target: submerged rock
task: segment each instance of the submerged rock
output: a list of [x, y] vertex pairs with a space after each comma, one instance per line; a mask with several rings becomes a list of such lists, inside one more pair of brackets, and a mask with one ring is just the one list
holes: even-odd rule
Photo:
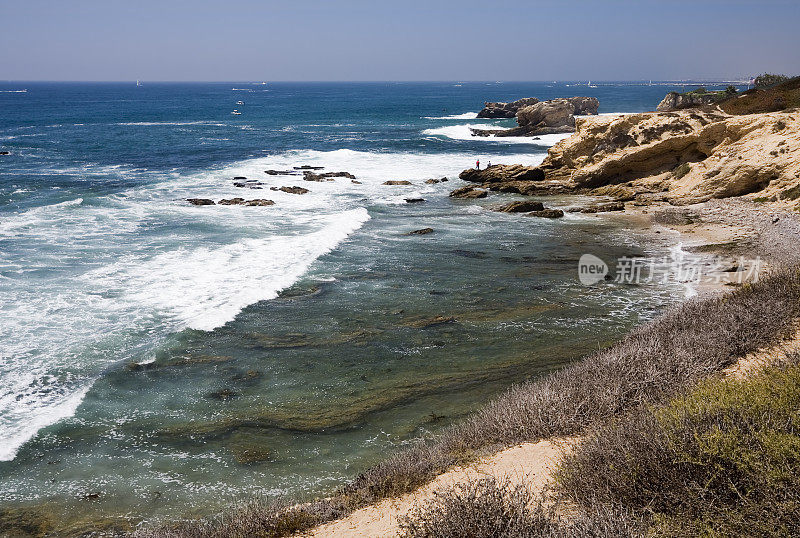
[[411, 321], [407, 323], [408, 326], [416, 328], [425, 328], [432, 327], [440, 325], [445, 324], [455, 323], [457, 321], [455, 317], [449, 316], [437, 316], [433, 318], [428, 318], [419, 320]]
[[298, 171], [294, 170], [266, 170], [263, 172], [269, 175], [298, 175], [299, 173]]
[[10, 155], [10, 151], [0, 151], [0, 155]]
[[230, 400], [238, 397], [239, 395], [238, 393], [232, 390], [227, 388], [223, 388], [223, 389], [209, 393], [206, 397], [217, 400], [224, 401]]
[[234, 187], [243, 188], [260, 189], [265, 184], [259, 181], [255, 180], [248, 180], [244, 181], [234, 181]]
[[215, 205], [214, 201], [210, 199], [198, 198], [190, 198], [185, 200], [191, 203], [189, 204], [202, 206], [207, 205]]
[[409, 232], [404, 235], [426, 235], [434, 232], [434, 228], [424, 228], [422, 229], [416, 230]]
[[255, 199], [247, 201], [246, 201], [244, 205], [249, 206], [270, 206], [275, 204], [276, 203], [272, 200], [266, 199]]
[[452, 191], [449, 196], [454, 198], [471, 199], [483, 198], [487, 197], [488, 193], [486, 190], [479, 189], [469, 186], [459, 188]]
[[411, 185], [413, 184], [409, 181], [405, 180], [391, 180], [383, 182], [383, 185]]
[[425, 199], [423, 198], [405, 198], [405, 202], [408, 203], [420, 203], [425, 202]]
[[300, 166], [296, 166], [292, 168], [295, 170], [320, 170], [324, 169], [324, 166], [319, 166], [304, 165]]

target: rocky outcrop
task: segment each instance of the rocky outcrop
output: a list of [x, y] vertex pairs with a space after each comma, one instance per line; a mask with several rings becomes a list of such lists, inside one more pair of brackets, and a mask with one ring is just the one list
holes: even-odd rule
[[393, 186], [404, 185], [411, 185], [413, 184], [409, 181], [405, 180], [391, 180], [383, 182], [383, 185]]
[[470, 199], [485, 198], [488, 194], [487, 190], [477, 189], [473, 187], [467, 186], [453, 190], [448, 196], [455, 198]]
[[423, 228], [406, 233], [405, 235], [426, 235], [434, 232], [434, 228]]
[[538, 211], [533, 211], [526, 214], [526, 216], [545, 218], [561, 218], [564, 216], [564, 212], [559, 209], [555, 209], [548, 208]]
[[520, 108], [516, 114], [518, 127], [504, 130], [493, 130], [471, 129], [473, 134], [479, 136], [495, 136], [499, 137], [514, 136], [535, 136], [539, 135], [574, 132], [575, 126], [575, 116], [584, 115], [596, 115], [599, 107], [599, 101], [592, 97], [570, 97], [538, 102], [534, 104]]
[[516, 116], [517, 111], [521, 108], [538, 103], [539, 99], [531, 97], [521, 99], [511, 102], [485, 102], [484, 107], [478, 114], [477, 118], [512, 118]]
[[648, 192], [659, 192], [662, 198], [677, 204], [688, 204], [718, 198], [745, 195], [780, 199], [781, 193], [800, 183], [800, 112], [784, 112], [731, 116], [718, 112], [688, 110], [678, 112], [635, 114], [577, 119], [577, 133], [552, 147], [541, 166], [550, 181], [558, 181], [571, 190], [590, 191], [599, 187], [623, 184], [634, 191], [637, 198]]
[[674, 111], [689, 108], [694, 108], [712, 104], [719, 101], [727, 95], [725, 92], [710, 92], [697, 90], [690, 92], [683, 93], [673, 92], [669, 92], [656, 108], [656, 111], [663, 112]]
[[331, 181], [337, 177], [343, 177], [351, 179], [357, 179], [354, 175], [348, 172], [327, 172], [319, 174], [314, 173], [307, 170], [303, 172], [305, 181], [314, 181], [318, 182], [323, 181]]
[[189, 204], [202, 206], [207, 205], [215, 205], [214, 201], [210, 199], [198, 198], [190, 198], [185, 200], [191, 203]]
[[270, 190], [283, 192], [293, 194], [304, 194], [310, 192], [309, 190], [298, 186], [291, 186], [289, 187], [285, 186], [280, 187], [271, 187]]
[[218, 202], [219, 205], [233, 205], [256, 206], [270, 206], [275, 204], [275, 202], [271, 200], [265, 199], [260, 199], [246, 200], [237, 196], [236, 198], [227, 199], [223, 199]]
[[545, 179], [545, 174], [540, 168], [520, 165], [493, 165], [482, 170], [476, 169], [466, 169], [460, 173], [459, 178], [467, 181], [485, 184], [491, 183], [521, 181], [539, 181]]
[[531, 201], [524, 200], [526, 201], [514, 201], [498, 208], [496, 211], [508, 213], [518, 213], [544, 210], [544, 206], [541, 202]]

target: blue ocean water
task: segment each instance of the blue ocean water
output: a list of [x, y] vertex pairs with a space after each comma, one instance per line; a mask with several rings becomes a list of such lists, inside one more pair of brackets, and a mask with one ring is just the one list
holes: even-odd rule
[[[4, 83], [0, 83], [0, 152], [0, 209], [0, 501], [11, 504], [42, 506], [78, 517], [123, 516], [135, 520], [212, 511], [243, 495], [314, 494], [327, 492], [392, 449], [456, 420], [517, 379], [538, 375], [607, 343], [682, 296], [682, 287], [579, 286], [574, 269], [581, 252], [613, 256], [670, 249], [669, 241], [606, 219], [574, 215], [556, 222], [507, 216], [486, 208], [514, 196], [498, 194], [479, 202], [452, 201], [446, 194], [461, 183], [457, 173], [476, 162], [538, 164], [557, 137], [499, 139], [470, 137], [469, 125], [511, 126], [514, 120], [474, 120], [484, 101], [588, 95], [600, 98], [601, 113], [651, 111], [668, 90], [685, 88], [668, 84], [586, 83], [192, 83]], [[264, 170], [288, 170], [305, 165], [352, 173], [357, 178], [307, 183], [300, 175], [267, 175]], [[185, 198], [232, 198], [271, 198], [274, 207], [191, 206]], [[263, 182], [262, 189], [237, 188], [234, 176]], [[311, 191], [302, 195], [270, 190], [271, 186], [301, 186]], [[430, 226], [435, 233], [408, 237], [407, 231]], [[411, 180], [411, 186], [383, 186], [387, 180]], [[423, 204], [405, 204], [407, 197], [425, 197]], [[547, 205], [568, 205], [575, 200], [557, 198]], [[428, 185], [424, 180], [444, 177], [450, 181]], [[428, 323], [438, 316], [454, 319], [447, 323]]]

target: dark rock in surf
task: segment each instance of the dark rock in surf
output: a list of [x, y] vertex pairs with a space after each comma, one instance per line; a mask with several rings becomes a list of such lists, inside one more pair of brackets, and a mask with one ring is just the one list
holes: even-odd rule
[[298, 186], [292, 186], [290, 187], [284, 186], [280, 187], [271, 187], [270, 190], [277, 191], [293, 194], [304, 194], [310, 192], [309, 190]]
[[546, 208], [538, 211], [533, 211], [526, 214], [526, 216], [546, 218], [560, 218], [564, 216], [564, 211], [557, 209]]
[[210, 205], [215, 205], [214, 201], [210, 199], [196, 198], [190, 198], [185, 200], [191, 203], [189, 204], [201, 206]]
[[383, 185], [411, 185], [413, 184], [409, 181], [405, 180], [392, 180], [388, 181], [384, 181]]
[[487, 190], [477, 189], [473, 187], [468, 186], [453, 190], [449, 195], [449, 196], [454, 198], [469, 199], [485, 198], [488, 194]]
[[425, 199], [423, 198], [405, 198], [405, 202], [408, 203], [420, 203], [425, 202]]
[[518, 213], [536, 211], [543, 211], [544, 207], [541, 202], [529, 201], [515, 201], [498, 208], [497, 211], [509, 213]]
[[409, 232], [404, 235], [426, 235], [434, 232], [434, 228], [424, 228], [422, 229], [416, 230]]

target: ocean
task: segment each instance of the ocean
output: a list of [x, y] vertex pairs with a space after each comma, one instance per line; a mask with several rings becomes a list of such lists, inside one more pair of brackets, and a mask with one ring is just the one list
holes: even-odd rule
[[[107, 517], [142, 519], [206, 515], [244, 498], [288, 495], [297, 499], [329, 492], [392, 451], [457, 421], [514, 382], [538, 376], [610, 343], [686, 295], [681, 283], [632, 286], [610, 282], [587, 288], [577, 280], [577, 259], [588, 252], [610, 261], [626, 255], [664, 255], [674, 248], [674, 237], [595, 216], [570, 214], [559, 220], [525, 218], [491, 211], [490, 206], [520, 197], [501, 193], [479, 201], [452, 200], [446, 194], [463, 183], [457, 175], [476, 161], [536, 165], [560, 136], [497, 139], [470, 137], [469, 126], [512, 126], [513, 120], [476, 120], [482, 102], [589, 95], [600, 99], [600, 113], [651, 111], [674, 83], [478, 83], [50, 83], [0, 82], [0, 152], [0, 208], [0, 506], [42, 509], [72, 523]], [[355, 175], [322, 182], [303, 181], [302, 175], [268, 175], [265, 170], [288, 171], [303, 165]], [[272, 207], [194, 206], [186, 198], [237, 198], [274, 200]], [[263, 183], [258, 190], [234, 186], [237, 176]], [[268, 188], [297, 185], [311, 191], [300, 195]], [[545, 199], [547, 206], [567, 207], [575, 198]], [[408, 180], [412, 186], [386, 186], [388, 180]], [[426, 226], [435, 231], [426, 235], [406, 235]]]

